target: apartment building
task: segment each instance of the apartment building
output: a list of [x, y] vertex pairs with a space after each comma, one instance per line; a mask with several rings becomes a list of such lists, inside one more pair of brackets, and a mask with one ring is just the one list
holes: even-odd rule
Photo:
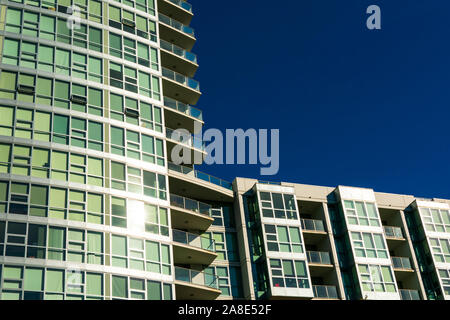
[[[450, 297], [450, 232], [449, 201], [436, 199], [418, 199], [412, 196], [376, 193], [372, 190], [346, 187], [329, 188], [286, 183], [266, 183], [240, 177], [231, 183], [199, 171], [193, 165], [176, 165], [171, 158], [173, 148], [182, 145], [194, 156], [205, 156], [204, 145], [194, 137], [195, 130], [204, 124], [201, 110], [195, 107], [201, 95], [199, 83], [193, 79], [198, 67], [194, 46], [197, 37], [189, 25], [193, 17], [192, 5], [182, 0], [18, 0], [14, 1], [0, 0], [0, 299], [11, 300], [71, 299], [76, 300], [141, 299], [147, 300], [200, 299], [443, 299]], [[191, 133], [187, 141], [176, 132], [179, 127]]]
[[233, 184], [236, 195], [235, 202], [238, 242], [246, 244], [239, 249], [246, 258], [240, 260], [244, 279], [244, 289], [246, 299], [296, 299], [395, 300], [423, 300], [450, 299], [449, 269], [450, 265], [450, 201], [439, 199], [422, 199], [407, 195], [379, 193], [369, 189], [340, 186], [335, 188], [287, 183], [267, 183], [251, 179], [237, 178]]

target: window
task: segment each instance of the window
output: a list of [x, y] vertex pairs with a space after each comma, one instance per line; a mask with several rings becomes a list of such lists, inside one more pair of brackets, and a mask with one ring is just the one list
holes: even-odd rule
[[444, 294], [448, 296], [450, 295], [450, 269], [439, 269], [438, 271], [440, 279], [443, 285], [444, 290]]
[[15, 98], [16, 87], [17, 73], [4, 71], [2, 70], [1, 74], [0, 75], [0, 98], [6, 99], [10, 99], [14, 100]]
[[285, 252], [304, 253], [303, 247], [302, 245], [300, 229], [298, 227], [294, 227], [275, 225], [271, 225], [265, 224], [264, 226], [267, 242], [268, 251], [281, 252]]
[[[126, 130], [122, 128], [111, 126], [111, 152], [118, 155], [143, 161], [164, 166], [164, 156], [162, 144], [162, 140], [130, 130]], [[156, 142], [156, 148], [154, 147]]]
[[[2, 63], [10, 64], [32, 69], [38, 69], [50, 72], [54, 72], [65, 75], [86, 80], [90, 80], [95, 82], [102, 83], [102, 59], [97, 58], [73, 51], [56, 48], [29, 42], [6, 38], [3, 53], [5, 56]], [[25, 101], [33, 103], [31, 95], [23, 96], [18, 96]], [[65, 21], [58, 21], [58, 25], [70, 32], [67, 28]], [[63, 41], [66, 37], [65, 35], [63, 39], [58, 39], [58, 41]]]
[[148, 13], [152, 15], [155, 15], [155, 5], [154, 0], [117, 0], [117, 2], [123, 3], [123, 4], [137, 9], [144, 12]]
[[29, 258], [46, 259], [46, 238], [47, 230], [46, 226], [40, 225], [29, 224], [28, 228], [27, 251], [27, 257]]
[[6, 229], [6, 242], [5, 255], [13, 257], [25, 257], [26, 230], [26, 224], [22, 223], [8, 222]]
[[143, 194], [148, 197], [159, 198], [164, 200], [167, 199], [166, 184], [166, 176], [128, 166], [117, 162], [111, 161], [111, 188], [139, 194]]
[[24, 282], [24, 300], [43, 300], [43, 294], [44, 274], [44, 270], [41, 268], [34, 268], [26, 267], [25, 271]]
[[293, 195], [285, 194], [274, 193], [264, 192], [259, 192], [259, 198], [260, 196], [262, 215], [263, 217], [272, 218], [282, 219], [297, 220], [298, 216], [294, 197]]
[[450, 239], [445, 239], [431, 238], [429, 239], [432, 253], [434, 258], [436, 262], [446, 263], [450, 263]]
[[48, 246], [47, 244], [48, 255], [48, 259], [64, 261], [66, 257], [65, 256], [65, 246], [66, 238], [65, 240], [66, 228], [50, 227], [49, 226]]
[[300, 288], [310, 288], [310, 286], [305, 261], [272, 259], [270, 259], [270, 268], [272, 276], [272, 283], [273, 287]]
[[145, 220], [145, 231], [151, 233], [155, 234], [159, 234], [163, 236], [169, 236], [169, 229], [168, 212], [166, 208], [158, 207], [154, 205], [144, 204]]
[[355, 252], [356, 256], [359, 257], [375, 258], [388, 259], [387, 251], [384, 239], [382, 234], [378, 234], [355, 232], [351, 232], [352, 239]]
[[[17, 33], [21, 33], [50, 40], [55, 40], [56, 26], [57, 24], [58, 40], [68, 44], [72, 44], [72, 31], [66, 27], [67, 23], [67, 19], [47, 16], [43, 14], [34, 13], [27, 11], [8, 8], [7, 15], [7, 31]], [[101, 1], [90, 0], [87, 7], [86, 2], [88, 1], [78, 0], [73, 2], [79, 9], [80, 18], [90, 20], [98, 23], [102, 23]], [[80, 28], [73, 30], [73, 37], [79, 40], [73, 42], [73, 44], [86, 48], [86, 41], [97, 43], [98, 39], [90, 37], [88, 41], [87, 36], [87, 26], [84, 24], [80, 24]], [[68, 13], [68, 7], [72, 6], [71, 1], [59, 1], [58, 6], [58, 11], [65, 14]], [[56, 10], [56, 4], [54, 3], [47, 7], [48, 1], [43, 1], [41, 7]], [[35, 6], [39, 6], [37, 2]]]
[[362, 283], [362, 290], [372, 292], [397, 292], [397, 291], [391, 268], [389, 266], [371, 265], [363, 265], [359, 264], [358, 267], [358, 271], [360, 275]]
[[111, 239], [112, 257], [112, 265], [116, 267], [126, 268], [168, 275], [171, 275], [170, 254], [169, 246], [158, 242], [146, 241], [138, 239], [115, 235], [112, 235]]
[[234, 228], [235, 226], [233, 207], [231, 206], [216, 206], [212, 208], [211, 214], [214, 219], [213, 225], [218, 226], [229, 228]]
[[101, 233], [88, 231], [88, 232], [81, 230], [73, 229], [69, 229], [68, 232], [67, 257], [67, 261], [82, 263], [94, 264], [101, 265], [103, 264], [103, 234]]
[[201, 235], [202, 247], [207, 248], [211, 246], [212, 239], [215, 243], [215, 251], [217, 255], [217, 260], [222, 260], [237, 261], [239, 260], [237, 240], [235, 232], [206, 232]]
[[[103, 116], [103, 91], [82, 85], [43, 77], [37, 76], [36, 81], [35, 94], [30, 95], [21, 95], [23, 100], [26, 96], [33, 101], [34, 97], [37, 104], [50, 106], [82, 112], [87, 112], [94, 115]], [[50, 114], [32, 110], [28, 112], [34, 112], [35, 120], [43, 120], [43, 122], [35, 121], [35, 130], [50, 132]], [[19, 79], [23, 85], [25, 82], [34, 87], [35, 80], [34, 75], [30, 77], [24, 74], [20, 74]], [[15, 97], [13, 92], [9, 93], [4, 93], [5, 97], [11, 99]], [[9, 83], [10, 91], [16, 92], [15, 84]], [[1, 77], [6, 76], [6, 80], [12, 80], [4, 71]], [[51, 57], [51, 52], [42, 54], [45, 57]], [[17, 74], [14, 73], [13, 79], [17, 79]], [[47, 136], [45, 139], [39, 139], [45, 141], [49, 141]], [[52, 70], [45, 70], [52, 72]], [[7, 134], [11, 135], [12, 133]]]
[[419, 208], [420, 212], [426, 231], [437, 232], [450, 233], [450, 210], [435, 209], [425, 208]]
[[119, 276], [113, 275], [111, 280], [112, 286], [112, 296], [114, 300], [120, 299], [145, 300], [172, 300], [172, 289], [170, 284], [162, 283], [161, 282], [142, 279], [136, 278]]
[[109, 26], [129, 33], [156, 42], [157, 40], [156, 27], [156, 23], [149, 19], [112, 5], [108, 5], [109, 13]]
[[158, 57], [158, 50], [143, 43], [135, 41], [134, 39], [123, 36], [111, 32], [109, 33], [110, 39], [110, 43], [109, 54], [116, 57], [129, 61], [133, 63], [137, 63], [145, 67], [151, 68], [157, 71], [159, 70]]
[[137, 71], [136, 69], [125, 66], [110, 61], [109, 66], [109, 71], [110, 79], [109, 84], [114, 87], [128, 91], [134, 93], [139, 93], [139, 94], [156, 100], [160, 100], [160, 82], [159, 78], [142, 71]]
[[165, 275], [171, 275], [170, 255], [170, 251], [169, 246], [155, 242], [150, 241], [146, 241], [146, 271], [151, 272], [161, 273]]
[[381, 226], [378, 216], [377, 210], [374, 203], [365, 202], [349, 200], [344, 200], [344, 205], [348, 223], [352, 225], [373, 226]]
[[[103, 185], [103, 159], [76, 154], [38, 148], [33, 148], [14, 144], [8, 146], [0, 144], [0, 149], [4, 151], [3, 158], [5, 164], [2, 167], [4, 171], [8, 173], [10, 166], [13, 174], [30, 176], [47, 179], [48, 178], [102, 187]], [[35, 187], [36, 195], [35, 199], [38, 199], [38, 188], [39, 187]], [[12, 166], [6, 165], [11, 162]]]
[[212, 283], [217, 280], [213, 279], [217, 276], [218, 286], [222, 296], [233, 297], [238, 298], [243, 296], [242, 291], [242, 280], [240, 271], [240, 267], [216, 266], [210, 266], [205, 269], [205, 277], [209, 277], [212, 279], [207, 283]]
[[[141, 126], [158, 132], [162, 132], [162, 119], [161, 108], [139, 101], [126, 97], [112, 93], [110, 95], [110, 118], [116, 120], [121, 121], [125, 121], [128, 123]], [[131, 109], [139, 113], [139, 117], [137, 118], [126, 115], [125, 108]]]
[[6, 222], [4, 221], [0, 221], [0, 254], [3, 255], [4, 249], [5, 237], [6, 231], [5, 233]]
[[23, 284], [23, 267], [11, 266], [6, 266], [6, 264], [3, 268], [3, 275], [2, 273], [3, 279], [2, 294], [1, 296], [2, 300], [20, 300], [23, 296], [22, 292]]

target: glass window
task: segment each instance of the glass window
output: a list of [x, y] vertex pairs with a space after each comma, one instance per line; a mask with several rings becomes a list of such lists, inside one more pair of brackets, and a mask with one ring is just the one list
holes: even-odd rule
[[112, 296], [122, 298], [128, 298], [128, 292], [127, 279], [126, 277], [112, 276]]
[[28, 266], [25, 270], [24, 287], [25, 290], [30, 291], [42, 291], [43, 289], [43, 282], [44, 274], [43, 269], [39, 268], [28, 268]]

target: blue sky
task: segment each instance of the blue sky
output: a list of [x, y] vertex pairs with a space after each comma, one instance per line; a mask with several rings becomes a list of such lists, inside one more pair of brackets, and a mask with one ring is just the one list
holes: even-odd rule
[[[198, 54], [200, 67], [195, 77], [200, 83], [203, 94], [197, 106], [203, 110], [206, 128], [258, 128], [280, 128], [280, 170], [276, 176], [259, 177], [259, 166], [201, 165], [200, 170], [231, 181], [237, 176], [329, 186], [343, 185], [369, 187], [381, 192], [405, 193], [423, 197], [450, 198], [450, 150], [449, 146], [450, 86], [450, 1], [440, 0], [365, 0], [233, 1], [229, 2], [197, 0], [190, 0], [195, 15], [191, 25], [195, 30], [198, 41], [192, 52]], [[372, 4], [380, 5], [382, 13], [382, 30], [371, 31], [366, 28], [366, 8]]]

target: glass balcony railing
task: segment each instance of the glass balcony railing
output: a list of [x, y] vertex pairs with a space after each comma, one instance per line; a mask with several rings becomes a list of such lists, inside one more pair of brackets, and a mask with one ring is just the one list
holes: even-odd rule
[[307, 258], [309, 263], [319, 264], [330, 265], [331, 263], [331, 261], [330, 256], [328, 252], [311, 251], [307, 251]]
[[187, 115], [203, 121], [202, 111], [189, 105], [180, 102], [174, 99], [168, 98], [169, 97], [164, 97], [164, 106], [165, 106], [183, 113]]
[[206, 250], [208, 251], [215, 252], [215, 241], [212, 239], [196, 234], [189, 233], [184, 231], [173, 229], [175, 230], [172, 230], [173, 241], [179, 243]]
[[391, 257], [392, 262], [395, 269], [412, 269], [411, 262], [410, 264], [410, 259], [406, 257]]
[[176, 195], [172, 194], [170, 194], [170, 204], [173, 206], [191, 211], [205, 215], [210, 216], [211, 216], [211, 205], [204, 203], [191, 199]]
[[335, 286], [315, 285], [313, 285], [313, 287], [314, 297], [318, 298], [329, 299], [338, 299], [338, 297], [337, 290]]
[[159, 13], [159, 21], [176, 29], [184, 33], [193, 37], [195, 37], [194, 29], [190, 27], [185, 25], [180, 22], [169, 17], [163, 14]]
[[420, 296], [418, 290], [403, 289], [399, 289], [400, 297], [401, 295], [401, 300], [420, 300]]
[[178, 281], [184, 282], [207, 287], [215, 289], [218, 289], [218, 277], [212, 274], [207, 273], [179, 267], [175, 267], [175, 280]]
[[227, 189], [232, 190], [232, 183], [226, 181], [221, 179], [199, 171], [192, 168], [180, 165], [177, 165], [173, 163], [169, 162], [167, 167], [171, 170], [187, 175], [191, 176], [196, 178], [222, 187]]
[[326, 232], [325, 231], [324, 225], [322, 220], [305, 219], [301, 219], [301, 225], [303, 230], [316, 231]]
[[272, 182], [268, 181], [258, 180], [259, 185], [260, 184], [275, 185], [281, 186], [281, 182]]
[[383, 226], [386, 237], [394, 238], [398, 238], [400, 239], [404, 238], [403, 236], [402, 229], [398, 227], [387, 226]]
[[185, 1], [181, 0], [167, 0], [170, 2], [192, 13], [192, 5], [189, 3]]
[[161, 39], [160, 42], [160, 48], [173, 53], [174, 54], [190, 61], [197, 64], [197, 56], [194, 54], [182, 48], [171, 43]]
[[171, 129], [166, 127], [166, 137], [169, 139], [174, 140], [180, 143], [193, 148], [203, 151], [205, 150], [205, 142], [188, 132], [182, 132], [178, 130]]
[[166, 68], [162, 68], [162, 76], [181, 84], [190, 88], [197, 91], [200, 91], [200, 86], [199, 82], [195, 80], [178, 73]]

